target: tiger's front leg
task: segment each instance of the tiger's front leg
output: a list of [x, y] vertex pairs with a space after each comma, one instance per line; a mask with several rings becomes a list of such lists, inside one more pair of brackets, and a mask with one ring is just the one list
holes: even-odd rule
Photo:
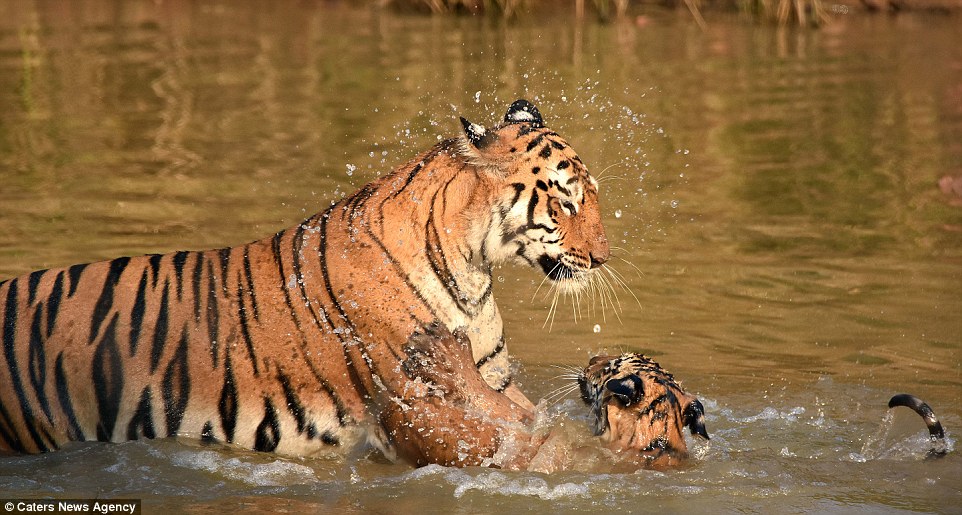
[[452, 333], [438, 323], [412, 334], [404, 348], [407, 358], [401, 365], [408, 377], [414, 378], [402, 386], [381, 413], [381, 424], [394, 429], [388, 433], [400, 457], [418, 465], [437, 463], [449, 466], [491, 465], [509, 468], [524, 467], [537, 450], [543, 437], [533, 433], [527, 425], [530, 420], [530, 412], [489, 387], [482, 378], [473, 361], [469, 341], [463, 334]]

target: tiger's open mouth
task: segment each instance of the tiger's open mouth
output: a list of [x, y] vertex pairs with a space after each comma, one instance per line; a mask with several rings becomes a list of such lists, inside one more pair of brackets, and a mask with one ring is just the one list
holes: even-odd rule
[[548, 278], [554, 281], [559, 281], [571, 278], [583, 271], [575, 269], [564, 264], [560, 259], [556, 259], [547, 255], [543, 255], [538, 259], [538, 263]]

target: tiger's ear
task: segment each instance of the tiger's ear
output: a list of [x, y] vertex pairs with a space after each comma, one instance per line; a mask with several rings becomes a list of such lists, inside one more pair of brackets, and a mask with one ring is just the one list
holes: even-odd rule
[[625, 405], [628, 406], [638, 402], [643, 398], [644, 394], [643, 381], [635, 375], [630, 375], [623, 378], [617, 379], [610, 379], [605, 384], [605, 388], [617, 398]]
[[504, 123], [531, 123], [534, 128], [542, 128], [545, 126], [541, 115], [536, 106], [524, 99], [518, 99], [510, 105], [504, 119]]
[[699, 400], [694, 399], [684, 408], [683, 415], [683, 424], [690, 429], [691, 433], [701, 437], [706, 440], [710, 439], [705, 426], [704, 415], [704, 409]]
[[482, 148], [491, 142], [492, 138], [490, 133], [481, 125], [471, 122], [463, 117], [459, 117], [463, 127], [464, 133], [469, 143], [476, 148]]

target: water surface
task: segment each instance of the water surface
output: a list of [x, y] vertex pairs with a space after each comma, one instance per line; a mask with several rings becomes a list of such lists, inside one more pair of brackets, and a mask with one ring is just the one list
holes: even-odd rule
[[[241, 510], [424, 512], [658, 510], [673, 512], [958, 512], [962, 503], [962, 460], [954, 448], [962, 417], [962, 204], [936, 186], [942, 176], [962, 176], [962, 25], [956, 17], [843, 17], [821, 31], [783, 30], [715, 16], [704, 33], [683, 16], [656, 11], [613, 24], [573, 23], [569, 16], [543, 14], [507, 24], [484, 19], [408, 16], [333, 5], [89, 1], [76, 3], [0, 4], [0, 276], [132, 254], [218, 247], [257, 239], [299, 221], [459, 129], [457, 115], [492, 124], [515, 97], [535, 99], [550, 126], [566, 137], [602, 181], [604, 217], [627, 288], [619, 291], [620, 312], [584, 301], [580, 312], [565, 303], [551, 320], [537, 272], [509, 267], [495, 270], [509, 347], [521, 364], [522, 387], [536, 400], [563, 385], [554, 365], [581, 365], [599, 351], [640, 350], [653, 355], [705, 401], [711, 443], [696, 442], [693, 466], [676, 472], [534, 474], [393, 465], [376, 456], [294, 460], [167, 441], [79, 445], [53, 455], [0, 459], [0, 495], [141, 497], [148, 509], [202, 512]], [[946, 425], [953, 452], [939, 461], [922, 461], [928, 444], [919, 418], [901, 411], [886, 419], [886, 400], [902, 390], [926, 398]], [[588, 437], [582, 407], [568, 399], [554, 406]]]

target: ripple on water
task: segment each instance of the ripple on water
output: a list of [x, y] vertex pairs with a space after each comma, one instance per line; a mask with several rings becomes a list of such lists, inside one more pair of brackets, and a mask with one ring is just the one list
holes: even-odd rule
[[260, 463], [249, 462], [237, 457], [228, 457], [214, 451], [182, 451], [167, 455], [167, 459], [175, 466], [214, 473], [227, 479], [246, 483], [255, 486], [283, 486], [315, 483], [318, 479], [314, 470], [308, 466], [283, 460]]

